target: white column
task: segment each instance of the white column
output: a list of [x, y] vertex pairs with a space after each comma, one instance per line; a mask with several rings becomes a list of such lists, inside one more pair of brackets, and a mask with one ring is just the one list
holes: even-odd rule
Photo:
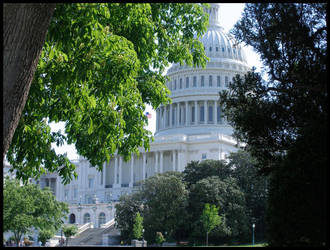
[[160, 151], [160, 173], [163, 173], [163, 151]]
[[185, 102], [186, 117], [186, 124], [185, 122], [186, 126], [188, 126], [189, 116], [188, 117], [189, 110], [188, 105], [188, 101]]
[[214, 124], [217, 124], [217, 102], [215, 99], [214, 104], [214, 111], [213, 114], [214, 112], [213, 116]]
[[177, 106], [177, 127], [180, 126], [180, 122], [179, 124], [180, 120], [180, 104], [178, 101]]
[[173, 161], [172, 170], [175, 171], [176, 169], [176, 150], [173, 150], [172, 153]]
[[172, 127], [172, 120], [173, 108], [173, 104], [170, 104], [170, 115], [169, 124], [170, 122], [169, 127]]
[[195, 125], [199, 124], [198, 123], [198, 119], [197, 117], [198, 111], [197, 112], [198, 107], [198, 104], [196, 100], [195, 103]]
[[205, 99], [204, 104], [204, 124], [207, 124], [208, 115], [208, 111], [207, 102]]
[[117, 174], [118, 160], [118, 156], [115, 156], [115, 160], [114, 173], [114, 185], [118, 184], [117, 183]]
[[178, 163], [177, 170], [181, 172], [182, 172], [181, 166], [181, 162], [183, 159], [182, 154], [179, 150], [178, 152]]
[[142, 176], [143, 174], [142, 180], [145, 180], [146, 166], [146, 153], [142, 153], [143, 159], [143, 163]]
[[60, 182], [61, 178], [59, 175], [56, 177], [56, 200], [59, 201], [60, 199], [60, 190], [61, 180]]
[[156, 111], [156, 131], [160, 130], [159, 129], [159, 108], [157, 108]]
[[156, 150], [155, 155], [155, 173], [159, 173], [158, 164], [158, 153]]
[[130, 180], [129, 187], [133, 187], [133, 174], [134, 160], [134, 154], [131, 154], [131, 158], [130, 171]]
[[119, 183], [118, 181], [120, 187], [122, 183], [122, 158], [120, 155], [119, 160]]

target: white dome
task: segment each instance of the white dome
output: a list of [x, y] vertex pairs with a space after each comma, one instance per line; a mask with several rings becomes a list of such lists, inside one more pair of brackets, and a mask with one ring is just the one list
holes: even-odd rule
[[224, 29], [221, 27], [210, 27], [201, 39], [201, 41], [204, 45], [205, 52], [207, 57], [214, 58], [226, 58], [236, 60], [247, 63], [245, 52], [241, 46], [235, 42], [234, 38], [224, 33]]
[[168, 79], [167, 86], [171, 92], [170, 96], [172, 100], [172, 104], [166, 105], [161, 105], [156, 111], [157, 115], [155, 136], [166, 136], [182, 134], [186, 135], [221, 134], [230, 136], [234, 130], [228, 123], [219, 102], [219, 92], [228, 88], [231, 81], [236, 74], [243, 75], [249, 70], [249, 68], [243, 48], [235, 42], [234, 38], [226, 34], [220, 24], [219, 11], [219, 4], [211, 3], [211, 8], [206, 11], [209, 13], [209, 26], [207, 31], [200, 39], [204, 46], [206, 56], [210, 59], [205, 68], [199, 67], [191, 67], [187, 65], [174, 64], [168, 69], [167, 73]]
[[204, 45], [205, 51], [207, 56], [213, 58], [227, 58], [235, 60], [238, 60], [242, 62], [247, 63], [245, 52], [242, 48], [235, 40], [232, 36], [226, 34], [221, 26], [220, 19], [220, 5], [218, 4], [212, 3], [210, 9], [205, 10], [209, 15], [209, 27], [207, 31], [202, 38], [201, 41]]

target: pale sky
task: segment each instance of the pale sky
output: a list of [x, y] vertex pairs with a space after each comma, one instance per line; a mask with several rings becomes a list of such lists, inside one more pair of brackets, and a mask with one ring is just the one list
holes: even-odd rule
[[[234, 24], [239, 20], [243, 11], [245, 4], [243, 3], [222, 3], [220, 9], [220, 21], [222, 26], [226, 32], [233, 28]], [[260, 57], [255, 53], [251, 47], [248, 46], [244, 47], [246, 54], [249, 67], [255, 66], [258, 72], [262, 71], [261, 70], [261, 66]], [[78, 157], [74, 145], [68, 145], [66, 144], [61, 147], [57, 147], [54, 143], [51, 147], [55, 148], [55, 151], [62, 154], [67, 152], [69, 159], [77, 159]], [[156, 113], [151, 106], [147, 105], [146, 112], [152, 113], [152, 117], [149, 121], [147, 128], [149, 130], [154, 134], [156, 126]], [[64, 121], [56, 124], [52, 122], [51, 127], [53, 132], [58, 131], [60, 128], [63, 133], [64, 131]]]

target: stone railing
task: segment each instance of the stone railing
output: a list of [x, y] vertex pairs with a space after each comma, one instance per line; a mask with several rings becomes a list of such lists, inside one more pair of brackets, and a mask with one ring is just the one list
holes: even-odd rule
[[89, 228], [93, 228], [93, 224], [90, 222], [88, 223], [87, 223], [78, 228], [78, 233], [77, 231], [76, 237], [78, 235]]
[[101, 225], [100, 227], [103, 228], [107, 228], [111, 226], [116, 222], [114, 221], [116, 220], [112, 219], [110, 220], [106, 223]]

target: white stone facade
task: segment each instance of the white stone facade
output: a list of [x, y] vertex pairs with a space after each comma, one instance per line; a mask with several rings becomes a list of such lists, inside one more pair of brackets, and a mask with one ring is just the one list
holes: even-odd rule
[[183, 171], [188, 162], [209, 159], [225, 159], [230, 152], [237, 151], [236, 142], [231, 136], [233, 129], [228, 124], [219, 104], [219, 92], [226, 88], [234, 75], [243, 74], [249, 69], [244, 52], [240, 45], [235, 45], [234, 40], [224, 33], [219, 21], [219, 4], [211, 4], [210, 15], [210, 27], [202, 39], [205, 48], [206, 54], [210, 59], [205, 69], [182, 66], [175, 64], [168, 70], [167, 74], [171, 80], [166, 84], [171, 91], [172, 104], [165, 106], [160, 106], [156, 111], [156, 127], [155, 140], [151, 145], [150, 151], [146, 152], [141, 148], [139, 157], [132, 155], [132, 159], [128, 162], [124, 162], [121, 156], [117, 156], [104, 164], [103, 171], [99, 172], [95, 168], [91, 167], [88, 161], [82, 158], [74, 162], [77, 166], [78, 179], [65, 186], [61, 184], [59, 178], [54, 174], [44, 175], [40, 181], [41, 186], [47, 185], [51, 186], [58, 200], [70, 203], [70, 215], [67, 222], [82, 224], [90, 222], [96, 227], [111, 220], [114, 216], [114, 205], [122, 194], [134, 192], [138, 186], [138, 182], [156, 174], [168, 171]]

